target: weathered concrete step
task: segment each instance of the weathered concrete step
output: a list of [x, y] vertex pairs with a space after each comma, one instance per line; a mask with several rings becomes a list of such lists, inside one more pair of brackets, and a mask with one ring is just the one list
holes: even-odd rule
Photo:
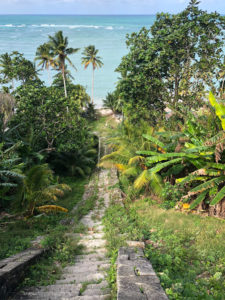
[[[76, 259], [75, 263], [77, 264], [94, 263], [96, 262], [96, 264], [107, 263], [109, 262], [109, 260], [105, 255], [101, 255], [94, 253], [96, 255], [90, 254], [88, 254], [81, 257], [83, 258], [80, 258]], [[90, 256], [91, 255], [93, 256]]]
[[78, 238], [82, 240], [85, 239], [104, 239], [104, 233], [95, 233], [92, 231], [91, 231], [87, 234], [71, 233], [66, 234], [69, 235], [71, 237]]
[[62, 298], [67, 297], [72, 297], [79, 296], [80, 290], [82, 288], [82, 284], [66, 284], [64, 285], [53, 285], [37, 287], [27, 288], [21, 291], [13, 298], [14, 300], [25, 299], [36, 299], [34, 298], [44, 299], [48, 298], [49, 299], [53, 299], [56, 297], [60, 297]]
[[98, 264], [95, 262], [91, 262], [91, 264], [86, 264], [82, 263], [82, 264], [80, 263], [73, 266], [66, 267], [63, 271], [63, 274], [74, 274], [86, 272], [87, 273], [93, 272], [97, 272], [99, 270], [105, 270], [110, 268], [110, 264], [102, 263]]
[[83, 296], [100, 295], [98, 296], [102, 295], [106, 295], [110, 294], [110, 289], [108, 288], [103, 289], [99, 288], [92, 288], [92, 289], [88, 287], [87, 288], [82, 294], [82, 296]]
[[30, 292], [25, 294], [22, 293], [17, 295], [15, 299], [14, 297], [14, 300], [37, 299], [57, 299], [71, 298], [79, 296], [79, 291], [77, 292], [70, 292], [72, 293], [66, 292], [51, 292], [45, 291], [47, 292], [42, 292], [34, 293]]
[[87, 248], [83, 250], [83, 254], [87, 254], [85, 255], [90, 254], [106, 254], [107, 252], [106, 248]]
[[121, 247], [118, 254], [117, 267], [117, 299], [120, 300], [140, 299], [151, 300], [169, 300], [165, 293], [160, 284], [160, 282], [149, 261], [145, 258], [143, 250], [141, 248], [127, 247]]
[[62, 299], [65, 300], [109, 300], [111, 299], [111, 295], [109, 294], [107, 295], [97, 295], [87, 296], [89, 295], [85, 296], [79, 296], [74, 298], [68, 299]]
[[49, 296], [45, 295], [41, 298], [38, 296], [29, 297], [18, 299], [16, 300], [107, 300], [111, 299], [111, 295], [110, 294], [107, 294], [103, 295], [89, 295], [70, 297], [64, 296], [66, 297], [60, 296], [56, 296], [58, 295], [53, 296]]
[[96, 283], [88, 284], [88, 287], [86, 288], [90, 289], [101, 288], [102, 289], [103, 288], [104, 289], [108, 287], [108, 282], [106, 280], [102, 280], [100, 283]]
[[99, 225], [95, 224], [94, 228], [94, 232], [99, 233], [99, 232], [102, 233], [104, 228], [102, 225]]
[[87, 249], [94, 249], [104, 247], [106, 244], [106, 240], [98, 239], [92, 240], [94, 239], [83, 239], [79, 241], [78, 245], [86, 246], [84, 247]]
[[77, 274], [77, 276], [71, 276], [71, 275], [63, 279], [59, 280], [56, 281], [56, 284], [60, 284], [75, 283], [81, 283], [95, 281], [102, 280], [106, 277], [105, 276], [102, 272], [100, 274], [99, 272], [97, 273], [90, 274], [84, 273]]

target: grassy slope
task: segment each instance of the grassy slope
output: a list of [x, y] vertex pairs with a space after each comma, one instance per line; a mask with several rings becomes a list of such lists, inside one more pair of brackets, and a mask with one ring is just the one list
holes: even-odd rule
[[[225, 237], [225, 221], [209, 217], [203, 217], [199, 215], [187, 214], [171, 210], [166, 210], [155, 205], [148, 199], [142, 199], [126, 205], [126, 207], [119, 205], [112, 204], [107, 210], [104, 220], [105, 229], [109, 252], [111, 257], [112, 265], [109, 274], [109, 280], [114, 291], [114, 295], [116, 300], [116, 260], [118, 249], [122, 246], [126, 244], [126, 240], [139, 240], [148, 242], [144, 252], [150, 260], [161, 281], [162, 285], [170, 299], [188, 299], [221, 300], [225, 299]], [[107, 137], [107, 130], [105, 134]]]
[[[11, 256], [12, 255], [29, 247], [31, 242], [35, 237], [44, 235], [49, 234], [52, 230], [58, 226], [63, 230], [63, 225], [59, 226], [59, 221], [68, 216], [63, 213], [57, 213], [59, 214], [44, 215], [36, 217], [26, 220], [23, 219], [19, 220], [7, 219], [1, 220], [0, 227], [0, 259]], [[70, 210], [80, 201], [81, 201], [84, 190], [84, 186], [88, 181], [85, 179], [64, 178], [62, 182], [69, 184], [73, 191], [69, 193], [57, 202], [58, 205], [61, 205], [69, 210]]]
[[[110, 252], [115, 261], [116, 254], [120, 246], [124, 245], [126, 240], [136, 240], [147, 241], [147, 246], [145, 250], [145, 254], [150, 260], [161, 281], [163, 287], [166, 291], [170, 299], [216, 299], [220, 300], [224, 299], [225, 291], [225, 283], [224, 279], [225, 271], [225, 259], [224, 255], [225, 251], [225, 224], [223, 220], [195, 215], [188, 215], [172, 210], [165, 210], [158, 207], [154, 206], [143, 200], [138, 200], [125, 208], [119, 205], [111, 205], [107, 211], [104, 222]], [[115, 285], [115, 273], [112, 267], [110, 275], [112, 286]]]

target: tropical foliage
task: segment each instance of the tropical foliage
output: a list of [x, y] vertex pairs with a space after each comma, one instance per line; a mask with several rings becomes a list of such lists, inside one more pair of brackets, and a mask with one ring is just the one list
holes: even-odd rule
[[83, 63], [85, 70], [91, 63], [92, 67], [92, 104], [94, 100], [94, 73], [95, 69], [100, 68], [103, 66], [102, 58], [97, 55], [99, 51], [100, 50], [96, 49], [94, 45], [89, 45], [91, 46], [86, 47], [82, 54], [83, 54], [82, 61], [82, 65]]
[[121, 62], [117, 69], [121, 77], [118, 83], [119, 96], [118, 101], [122, 101], [123, 111], [133, 123], [137, 122], [141, 117], [147, 119], [154, 125], [158, 119], [163, 117], [165, 107], [173, 108], [174, 113], [182, 112], [186, 113], [192, 108], [197, 109], [203, 106], [206, 95], [206, 87], [216, 91], [220, 86], [215, 84], [219, 76], [223, 87], [223, 77], [224, 63], [223, 44], [225, 24], [225, 18], [217, 13], [209, 13], [200, 9], [198, 0], [191, 0], [186, 9], [179, 14], [173, 15], [166, 13], [161, 13], [156, 16], [156, 21], [150, 29], [143, 28], [137, 33], [133, 33], [127, 36], [127, 44], [129, 51], [127, 55], [123, 57]]
[[[64, 210], [59, 206], [55, 205], [56, 198], [63, 195], [65, 190], [69, 190], [68, 186], [61, 184], [57, 184], [56, 175], [62, 176], [85, 177], [90, 175], [96, 163], [98, 139], [90, 132], [89, 125], [91, 121], [96, 119], [97, 115], [94, 106], [90, 104], [90, 97], [83, 86], [74, 84], [68, 65], [75, 68], [69, 56], [75, 53], [80, 49], [69, 47], [68, 38], [60, 31], [49, 37], [48, 41], [37, 48], [35, 60], [41, 69], [37, 71], [35, 64], [16, 51], [0, 55], [0, 81], [2, 88], [0, 95], [0, 184], [1, 188], [0, 201], [1, 209], [7, 209], [13, 212], [19, 209], [23, 213], [30, 216], [39, 212], [45, 213], [49, 211], [59, 212]], [[42, 70], [48, 70], [49, 82], [48, 88], [39, 78], [38, 74]], [[95, 55], [92, 61], [94, 69], [102, 64]], [[52, 83], [51, 74], [52, 70], [56, 72]], [[98, 52], [93, 45], [94, 55]]]

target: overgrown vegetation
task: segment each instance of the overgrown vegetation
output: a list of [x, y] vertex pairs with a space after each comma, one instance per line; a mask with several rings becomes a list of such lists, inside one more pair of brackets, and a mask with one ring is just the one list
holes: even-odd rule
[[[49, 214], [38, 214], [32, 218], [26, 219], [18, 215], [17, 217], [6, 214], [1, 220], [0, 235], [1, 248], [0, 251], [0, 259], [11, 256], [12, 255], [29, 247], [31, 241], [35, 239], [38, 236], [42, 236], [50, 234], [55, 231], [61, 234], [61, 233], [67, 229], [67, 227], [60, 224], [60, 220], [67, 218], [72, 220], [71, 214], [66, 214], [62, 212], [54, 213]], [[76, 204], [81, 201], [84, 190], [84, 187], [87, 182], [87, 179], [75, 179], [67, 177], [62, 180], [67, 183], [67, 185], [71, 187], [71, 192], [66, 194], [62, 199], [58, 200], [58, 205], [60, 205], [71, 211]], [[78, 219], [74, 221], [74, 222], [78, 222]], [[82, 213], [79, 214], [81, 217]]]
[[[146, 257], [149, 258], [160, 279], [162, 285], [170, 299], [218, 299], [222, 300], [225, 291], [224, 278], [225, 274], [224, 261], [224, 241], [225, 232], [224, 221], [213, 218], [204, 217], [166, 210], [159, 208], [155, 201], [150, 198], [144, 198], [125, 205], [113, 204], [107, 210], [104, 220], [106, 235], [111, 255], [114, 262], [119, 248], [124, 245], [126, 240], [135, 240], [144, 241], [146, 245], [145, 252]], [[112, 266], [109, 274], [111, 285], [116, 291], [116, 272], [115, 265]]]
[[224, 38], [225, 18], [216, 13], [209, 13], [199, 9], [197, 0], [191, 0], [187, 8], [177, 15], [162, 13], [157, 15], [156, 21], [150, 29], [142, 28], [140, 32], [127, 36], [128, 55], [124, 56], [117, 70], [121, 75], [115, 91], [107, 96], [104, 102], [104, 106], [123, 113], [123, 120], [119, 127], [108, 135], [108, 144], [112, 152], [101, 159], [100, 166], [107, 168], [117, 167], [119, 177], [119, 185], [122, 190], [124, 206], [113, 203], [107, 211], [104, 221], [106, 228], [106, 235], [112, 260], [112, 264], [109, 274], [109, 279], [115, 295], [116, 287], [116, 273], [115, 262], [118, 249], [128, 240], [144, 241], [146, 245], [145, 253], [152, 263], [161, 281], [162, 285], [170, 299], [223, 299], [225, 291], [224, 281], [225, 269], [223, 240], [225, 236], [224, 222], [207, 216], [225, 217], [225, 192], [224, 119], [225, 115], [224, 90]]
[[[7, 257], [28, 247], [32, 239], [39, 235], [53, 234], [55, 238], [54, 247], [61, 247], [66, 240], [62, 233], [67, 229], [59, 223], [62, 218], [70, 218], [71, 209], [81, 198], [83, 191], [83, 186], [95, 167], [97, 161], [98, 139], [91, 131], [92, 121], [97, 119], [97, 114], [89, 96], [83, 86], [74, 84], [66, 61], [71, 67], [75, 67], [69, 57], [80, 49], [69, 47], [68, 38], [64, 36], [61, 30], [53, 36], [49, 36], [49, 41], [38, 47], [35, 60], [42, 70], [46, 69], [49, 74], [49, 86], [45, 85], [38, 77], [39, 72], [34, 63], [26, 59], [22, 54], [17, 52], [7, 53], [0, 55], [0, 81], [1, 85], [0, 104], [0, 203], [1, 245], [0, 258]], [[94, 201], [90, 200], [83, 206], [79, 207], [75, 222], [92, 207]], [[58, 71], [52, 82], [51, 70]]]
[[187, 8], [182, 12], [176, 15], [158, 14], [154, 24], [148, 31], [145, 27], [138, 33], [134, 33], [127, 37], [127, 44], [130, 51], [123, 59], [118, 69], [121, 75], [116, 91], [107, 97], [105, 104], [115, 110], [118, 104], [125, 118], [118, 131], [113, 133], [109, 140], [113, 153], [103, 157], [100, 165], [106, 167], [116, 166], [120, 174], [120, 182], [129, 198], [134, 198], [138, 195], [153, 193], [159, 197], [164, 197], [165, 202], [164, 206], [169, 208], [177, 206], [195, 209], [220, 217], [225, 217], [224, 186], [224, 118], [225, 114], [224, 91], [221, 87], [222, 73], [224, 66], [224, 38], [225, 18], [216, 13], [210, 13], [200, 10], [196, 0], [191, 0]]

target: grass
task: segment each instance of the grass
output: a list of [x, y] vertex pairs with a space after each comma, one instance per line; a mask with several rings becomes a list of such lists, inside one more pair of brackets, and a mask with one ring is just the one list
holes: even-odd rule
[[89, 198], [84, 201], [81, 201], [84, 190], [84, 184], [87, 182], [84, 180], [82, 185], [80, 181], [80, 189], [82, 186], [82, 190], [77, 189], [73, 189], [74, 197], [78, 199], [78, 195], [80, 200], [73, 204], [73, 206], [67, 198], [66, 201], [71, 210], [75, 204], [79, 203], [76, 210], [72, 213], [68, 215], [74, 220], [75, 224], [71, 226], [56, 225], [54, 229], [52, 227], [50, 234], [46, 236], [46, 237], [43, 243], [43, 246], [49, 249], [45, 256], [30, 268], [26, 275], [25, 279], [19, 288], [26, 286], [43, 285], [49, 285], [54, 283], [58, 279], [59, 279], [62, 273], [62, 268], [70, 263], [74, 263], [75, 256], [82, 253], [83, 247], [77, 244], [79, 239], [74, 239], [67, 234], [64, 234], [71, 232], [82, 233], [87, 229], [79, 221], [82, 217], [88, 213], [95, 205], [97, 198], [97, 177], [95, 174], [92, 179], [94, 182], [92, 194]]
[[143, 234], [143, 238], [148, 238], [149, 244], [146, 250], [146, 255], [152, 263], [160, 278], [162, 285], [171, 299], [224, 299], [225, 291], [225, 260], [224, 256], [225, 250], [225, 221], [218, 219], [189, 214], [189, 215], [171, 210], [163, 210], [156, 206], [150, 206], [146, 201], [138, 201], [132, 206], [133, 214], [137, 215], [136, 221], [138, 227]]
[[[6, 218], [2, 219], [0, 225], [0, 259], [5, 258], [24, 250], [30, 246], [30, 242], [38, 236], [46, 235], [51, 233], [54, 228], [59, 227], [59, 231], [65, 229], [66, 227], [59, 224], [60, 220], [67, 218], [71, 218], [71, 214], [60, 213], [56, 213], [58, 214], [42, 215], [35, 216], [27, 220], [22, 218], [17, 220]], [[79, 201], [81, 201], [84, 190], [84, 187], [87, 182], [87, 179], [79, 179], [67, 177], [61, 180], [71, 186], [72, 191], [66, 195], [56, 203], [59, 205], [61, 205], [66, 208], [70, 211]]]
[[225, 291], [225, 260], [224, 256], [225, 250], [225, 225], [224, 220], [190, 214], [186, 214], [172, 210], [165, 210], [144, 199], [126, 205], [126, 207], [112, 203], [106, 212], [104, 220], [105, 229], [108, 246], [112, 262], [111, 268], [108, 275], [108, 279], [114, 292], [114, 300], [116, 293], [116, 272], [115, 263], [118, 251], [120, 247], [126, 244], [126, 240], [138, 240], [146, 242], [145, 255], [151, 262], [160, 279], [162, 285], [170, 299], [189, 299], [220, 300], [224, 299]]

